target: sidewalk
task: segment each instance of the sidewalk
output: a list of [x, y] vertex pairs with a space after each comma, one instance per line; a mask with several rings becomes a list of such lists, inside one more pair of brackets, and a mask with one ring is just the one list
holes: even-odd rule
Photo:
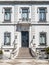
[[11, 60], [0, 60], [0, 65], [49, 65], [49, 64], [48, 60], [44, 60], [32, 59], [15, 59]]

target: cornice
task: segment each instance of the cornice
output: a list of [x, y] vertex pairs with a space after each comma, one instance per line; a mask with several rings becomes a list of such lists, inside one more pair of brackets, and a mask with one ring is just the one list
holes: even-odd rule
[[49, 4], [49, 1], [0, 1], [0, 4]]
[[[49, 24], [28, 24], [31, 26], [49, 26]], [[0, 24], [0, 26], [15, 26], [20, 25], [22, 24]], [[23, 23], [23, 25], [24, 25], [24, 24]]]

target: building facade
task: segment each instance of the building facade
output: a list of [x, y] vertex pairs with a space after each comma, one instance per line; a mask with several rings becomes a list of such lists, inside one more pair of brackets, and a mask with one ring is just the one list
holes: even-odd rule
[[[49, 0], [1, 0], [3, 1], [0, 0], [0, 49], [2, 49], [5, 56], [9, 58], [10, 56], [11, 58], [12, 51], [14, 54], [13, 53], [14, 58], [18, 55], [19, 49], [21, 47], [25, 47], [32, 48], [32, 49], [35, 53], [37, 50], [40, 51], [45, 50], [43, 49], [49, 46]], [[14, 52], [13, 50], [15, 48]], [[14, 55], [15, 54], [15, 57]]]

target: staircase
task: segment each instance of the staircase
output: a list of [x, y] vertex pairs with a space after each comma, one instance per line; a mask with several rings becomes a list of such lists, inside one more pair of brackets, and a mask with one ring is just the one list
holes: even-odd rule
[[29, 48], [25, 47], [21, 47], [21, 49], [16, 42], [15, 43], [15, 39], [13, 43], [14, 47], [11, 53], [11, 59], [22, 58], [30, 58], [30, 59], [32, 58], [36, 58], [37, 54], [35, 48], [33, 48], [33, 44], [31, 42], [31, 47]]
[[33, 58], [30, 53], [30, 49], [25, 47], [24, 48], [20, 48], [19, 51], [17, 58]]

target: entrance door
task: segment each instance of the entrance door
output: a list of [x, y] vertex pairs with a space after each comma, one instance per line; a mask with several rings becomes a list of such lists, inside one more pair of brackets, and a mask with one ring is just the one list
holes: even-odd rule
[[29, 45], [29, 32], [27, 31], [23, 31], [21, 32], [22, 34], [22, 47], [28, 47]]

